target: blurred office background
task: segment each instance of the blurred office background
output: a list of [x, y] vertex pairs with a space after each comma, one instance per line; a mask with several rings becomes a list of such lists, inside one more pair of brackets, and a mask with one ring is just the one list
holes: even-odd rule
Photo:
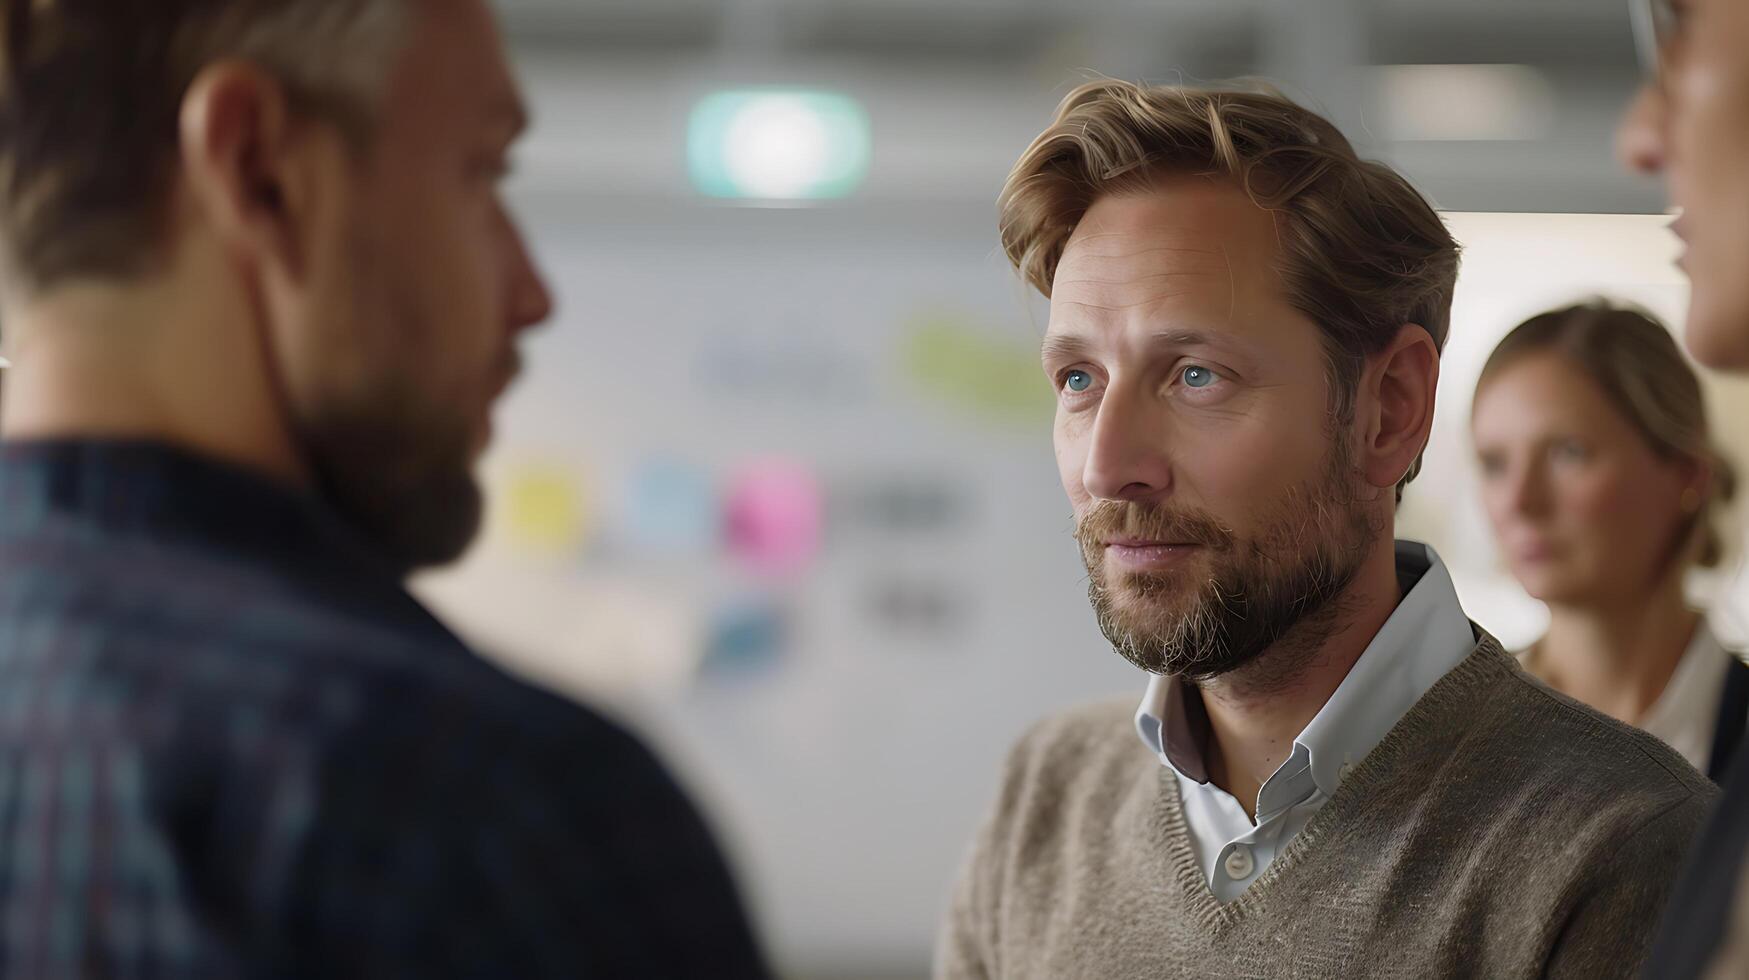
[[[1033, 719], [1076, 700], [1139, 696], [1142, 679], [1108, 651], [1093, 624], [1049, 445], [1052, 398], [1036, 360], [1044, 307], [1013, 278], [996, 245], [993, 200], [1011, 163], [1073, 84], [1097, 73], [1156, 82], [1262, 76], [1336, 119], [1365, 151], [1401, 167], [1444, 209], [1468, 250], [1428, 468], [1404, 501], [1404, 533], [1434, 542], [1453, 567], [1471, 614], [1512, 643], [1535, 637], [1542, 613], [1500, 571], [1474, 491], [1467, 430], [1469, 389], [1492, 342], [1525, 315], [1596, 292], [1640, 302], [1679, 323], [1684, 295], [1656, 184], [1621, 174], [1610, 153], [1614, 118], [1638, 79], [1625, 3], [1596, 0], [502, 0], [512, 45], [537, 113], [511, 194], [561, 302], [556, 322], [529, 342], [530, 371], [504, 405], [486, 471], [494, 505], [486, 537], [462, 565], [418, 583], [451, 623], [513, 669], [615, 711], [647, 732], [714, 817], [780, 968], [794, 978], [924, 977], [940, 905], [992, 791], [1005, 747]], [[1713, 411], [1728, 444], [1749, 461], [1749, 395], [1717, 386]], [[1729, 578], [1697, 585], [1697, 602], [1741, 591]], [[1741, 636], [1740, 618], [1725, 612], [1720, 629]]]

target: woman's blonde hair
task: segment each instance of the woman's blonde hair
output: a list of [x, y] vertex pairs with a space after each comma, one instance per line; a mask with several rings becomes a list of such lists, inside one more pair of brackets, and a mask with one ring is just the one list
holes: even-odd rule
[[[1275, 92], [1148, 86], [1103, 79], [1077, 88], [1060, 104], [1054, 123], [1023, 153], [1000, 195], [1001, 239], [1009, 259], [1034, 287], [1049, 297], [1058, 263], [1077, 224], [1097, 198], [1145, 190], [1164, 175], [1195, 174], [1231, 178], [1261, 207], [1279, 213], [1282, 273], [1290, 302], [1322, 328], [1332, 381], [1332, 412], [1338, 420], [1348, 419], [1364, 358], [1387, 346], [1404, 324], [1419, 324], [1444, 348], [1460, 249], [1428, 202], [1404, 178], [1383, 164], [1362, 160], [1335, 125]], [[1405, 484], [1420, 470], [1419, 458], [1401, 483]]]
[[1717, 511], [1734, 497], [1736, 485], [1735, 467], [1712, 442], [1700, 381], [1669, 330], [1649, 312], [1597, 299], [1534, 316], [1512, 329], [1491, 354], [1477, 382], [1476, 397], [1505, 370], [1532, 354], [1557, 354], [1592, 381], [1621, 416], [1632, 425], [1658, 457], [1669, 460], [1693, 460], [1711, 468], [1711, 490], [1697, 508], [1686, 542], [1674, 554], [1708, 568], [1717, 566], [1725, 556], [1724, 540], [1717, 528]]

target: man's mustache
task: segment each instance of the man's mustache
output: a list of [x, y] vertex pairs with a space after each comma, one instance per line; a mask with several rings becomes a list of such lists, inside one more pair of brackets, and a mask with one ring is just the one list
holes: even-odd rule
[[1098, 502], [1080, 518], [1076, 525], [1075, 538], [1091, 554], [1114, 540], [1128, 540], [1200, 545], [1220, 549], [1231, 548], [1234, 538], [1234, 533], [1208, 514], [1128, 502], [1107, 500]]

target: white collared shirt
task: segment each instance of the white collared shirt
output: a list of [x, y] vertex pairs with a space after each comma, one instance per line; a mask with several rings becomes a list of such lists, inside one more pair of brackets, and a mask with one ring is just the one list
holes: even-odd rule
[[1260, 788], [1255, 825], [1238, 800], [1209, 781], [1204, 753], [1209, 733], [1200, 695], [1175, 677], [1153, 676], [1135, 719], [1142, 742], [1176, 775], [1193, 849], [1216, 898], [1224, 903], [1239, 897], [1333, 794], [1352, 766], [1358, 765], [1427, 691], [1472, 652], [1478, 641], [1459, 603], [1449, 573], [1432, 548], [1416, 542], [1396, 541], [1397, 575], [1408, 592], [1327, 702], [1296, 739], [1290, 756]]

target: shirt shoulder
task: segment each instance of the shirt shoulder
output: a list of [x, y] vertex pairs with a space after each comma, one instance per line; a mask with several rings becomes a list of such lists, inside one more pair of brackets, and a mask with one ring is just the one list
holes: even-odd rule
[[91, 535], [72, 525], [21, 536], [0, 553], [0, 677], [16, 687], [71, 692], [68, 719], [74, 733], [111, 730], [158, 765], [238, 775], [261, 771], [267, 746], [288, 745], [314, 770], [369, 760], [412, 777], [414, 762], [436, 767], [462, 758], [535, 783], [587, 773], [663, 781], [667, 776], [642, 743], [612, 719], [520, 680], [473, 652], [394, 581], [338, 562], [314, 569], [152, 539]]
[[[316, 964], [346, 958], [345, 933], [321, 917], [325, 907], [400, 908], [405, 913], [372, 938], [377, 975], [395, 975], [410, 962], [469, 965], [479, 975], [560, 976], [564, 975], [765, 976], [761, 955], [731, 870], [712, 828], [670, 770], [640, 738], [608, 716], [517, 681], [482, 662], [472, 671], [417, 675], [413, 691], [377, 693], [392, 703], [321, 743], [319, 769], [307, 780], [314, 808], [297, 848], [303, 857], [283, 893], [293, 948]], [[378, 892], [368, 907], [357, 886], [362, 875]]]

